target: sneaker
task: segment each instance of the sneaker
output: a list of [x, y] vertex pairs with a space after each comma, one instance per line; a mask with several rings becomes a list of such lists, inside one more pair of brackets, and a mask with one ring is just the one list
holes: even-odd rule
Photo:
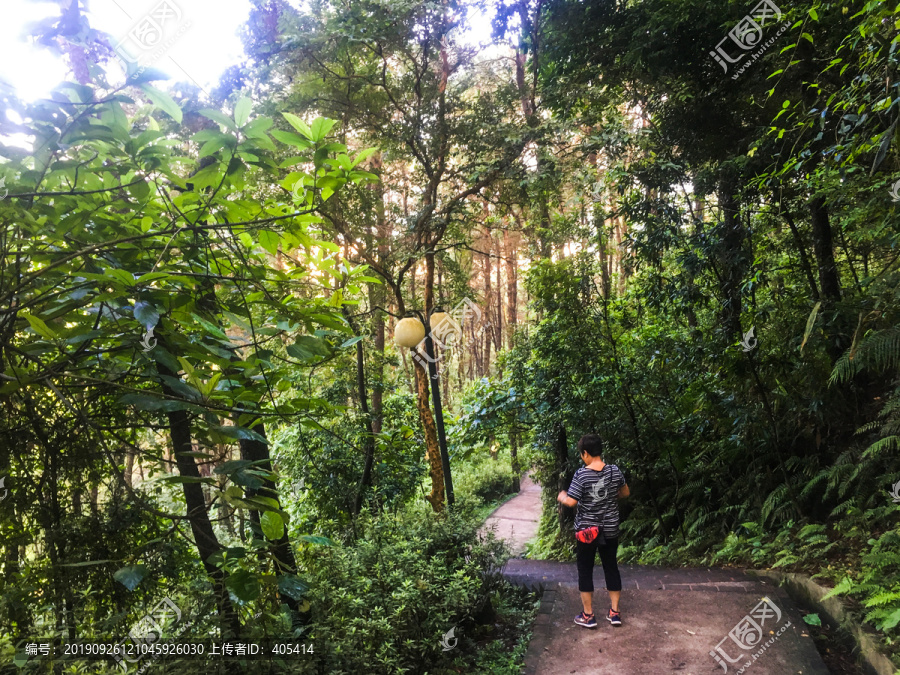
[[610, 609], [607, 616], [607, 620], [614, 626], [621, 626], [622, 624], [619, 611], [614, 611]]
[[579, 615], [575, 617], [574, 622], [579, 625], [589, 628], [597, 628], [597, 623], [594, 614], [587, 615], [582, 611]]

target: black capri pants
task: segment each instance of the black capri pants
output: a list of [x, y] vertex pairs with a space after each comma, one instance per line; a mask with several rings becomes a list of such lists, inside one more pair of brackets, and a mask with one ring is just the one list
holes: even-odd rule
[[588, 544], [576, 541], [576, 562], [577, 566], [579, 591], [584, 592], [594, 592], [593, 573], [596, 553], [599, 552], [608, 591], [621, 591], [622, 587], [621, 579], [617, 564], [618, 537], [606, 539], [604, 544], [598, 544], [599, 538]]

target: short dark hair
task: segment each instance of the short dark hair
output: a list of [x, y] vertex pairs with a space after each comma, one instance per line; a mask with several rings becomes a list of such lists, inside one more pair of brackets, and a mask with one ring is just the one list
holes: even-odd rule
[[586, 453], [593, 457], [598, 457], [602, 456], [603, 450], [603, 440], [598, 434], [586, 434], [581, 437], [577, 444], [577, 448], [580, 453]]

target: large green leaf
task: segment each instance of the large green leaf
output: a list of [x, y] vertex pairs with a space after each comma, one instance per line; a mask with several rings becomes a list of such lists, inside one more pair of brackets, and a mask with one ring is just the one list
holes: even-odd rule
[[301, 600], [308, 591], [310, 587], [298, 577], [294, 575], [282, 575], [278, 577], [278, 589], [280, 593], [287, 596], [296, 601]]
[[258, 577], [254, 574], [246, 570], [241, 569], [229, 575], [225, 582], [225, 586], [230, 592], [239, 602], [244, 603], [250, 602], [257, 599], [260, 594], [260, 585]]
[[145, 83], [140, 85], [141, 90], [145, 92], [155, 106], [173, 118], [177, 123], [181, 124], [183, 120], [182, 110], [174, 100], [166, 93], [151, 86]]
[[124, 585], [129, 591], [133, 591], [137, 586], [149, 573], [149, 569], [143, 564], [123, 567], [116, 571], [113, 576], [115, 580]]
[[315, 119], [310, 127], [312, 141], [319, 142], [325, 139], [333, 127], [337, 124], [337, 120], [333, 120], [321, 117]]
[[302, 360], [310, 360], [317, 356], [328, 357], [332, 356], [332, 348], [326, 341], [320, 338], [312, 336], [299, 336], [293, 345], [289, 345], [287, 349], [288, 354], [295, 358]]
[[298, 538], [303, 541], [314, 544], [325, 546], [334, 546], [334, 542], [326, 537], [311, 535], [300, 535]]
[[134, 86], [149, 82], [170, 79], [170, 76], [161, 70], [152, 68], [143, 68], [129, 75], [127, 79], [127, 84]]
[[298, 131], [306, 138], [310, 140], [314, 140], [314, 136], [310, 128], [302, 119], [291, 113], [283, 112], [282, 114], [285, 119]]
[[198, 112], [200, 114], [225, 126], [225, 127], [234, 131], [237, 131], [237, 127], [232, 119], [231, 119], [220, 111], [213, 109], [203, 109]]
[[42, 337], [52, 340], [56, 339], [56, 335], [46, 324], [43, 320], [35, 316], [26, 313], [22, 313], [22, 316], [26, 319], [33, 330]]
[[159, 479], [160, 482], [178, 484], [204, 484], [215, 485], [216, 481], [210, 477], [178, 476], [167, 476]]
[[801, 354], [811, 334], [815, 324], [816, 319], [822, 303], [818, 301], [814, 306], [814, 307], [807, 320], [806, 326], [800, 348]]
[[252, 100], [248, 97], [243, 97], [236, 103], [234, 111], [235, 122], [238, 127], [242, 127], [247, 123], [252, 107]]
[[259, 234], [259, 239], [260, 243], [267, 252], [274, 256], [277, 255], [280, 238], [278, 234], [269, 230], [261, 230]]
[[271, 511], [264, 512], [260, 519], [260, 525], [264, 535], [269, 539], [273, 541], [277, 541], [281, 539], [284, 534], [285, 529], [283, 520], [279, 514]]
[[123, 405], [134, 405], [138, 410], [161, 412], [171, 412], [179, 410], [200, 410], [197, 406], [186, 402], [172, 399], [165, 399], [152, 395], [133, 393], [128, 393], [119, 398], [119, 403]]
[[135, 319], [148, 329], [155, 327], [159, 321], [160, 315], [156, 308], [148, 302], [139, 301], [135, 303], [133, 312]]
[[243, 547], [227, 547], [213, 553], [207, 560], [208, 563], [221, 567], [229, 560], [238, 560], [244, 558], [247, 554], [247, 549]]

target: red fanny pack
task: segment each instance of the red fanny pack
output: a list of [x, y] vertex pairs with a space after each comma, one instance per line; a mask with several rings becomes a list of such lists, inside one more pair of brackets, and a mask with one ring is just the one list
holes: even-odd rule
[[600, 543], [603, 543], [603, 538], [597, 525], [580, 530], [576, 531], [576, 538], [579, 542], [587, 544], [592, 543], [595, 539], [600, 538]]

